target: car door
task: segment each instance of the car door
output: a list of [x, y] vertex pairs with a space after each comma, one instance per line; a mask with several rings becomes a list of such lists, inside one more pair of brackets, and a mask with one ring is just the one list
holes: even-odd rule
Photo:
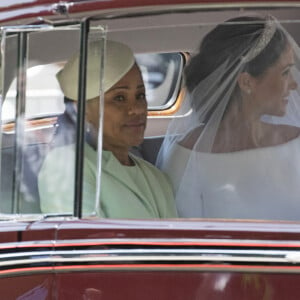
[[[74, 50], [86, 51], [87, 41], [92, 35], [104, 40], [108, 37], [128, 43], [138, 55], [143, 52], [160, 53], [181, 53], [192, 52], [192, 46], [185, 44], [192, 40], [194, 48], [202, 28], [212, 25], [209, 18], [215, 15], [212, 24], [246, 7], [235, 5], [232, 10], [221, 6], [206, 6], [169, 8], [138, 8], [128, 11], [113, 9], [113, 15], [102, 10], [98, 2], [100, 14], [96, 17], [82, 12], [85, 16], [73, 23], [67, 18], [50, 25], [45, 24], [21, 27], [5, 28], [2, 40], [5, 50], [2, 56], [2, 98], [10, 101], [15, 108], [8, 118], [2, 120], [1, 201], [1, 250], [0, 291], [5, 299], [195, 299], [299, 299], [299, 222], [259, 220], [186, 219], [144, 220], [105, 219], [82, 213], [82, 176], [84, 101], [78, 106], [79, 115], [75, 127], [64, 116], [65, 105], [62, 94], [52, 91], [36, 96], [32, 91], [36, 89], [36, 85], [29, 87], [34, 74], [36, 81], [40, 76], [41, 66], [49, 67], [47, 80], [38, 81], [37, 86], [55, 79], [55, 74]], [[44, 157], [53, 147], [53, 136], [60, 125], [69, 130], [68, 124], [72, 130], [66, 135], [72, 139], [61, 141], [76, 143], [77, 159], [74, 164], [81, 161], [75, 169], [73, 186], [74, 190], [73, 208], [68, 212], [41, 213], [36, 177]], [[166, 107], [161, 109], [153, 108], [150, 119], [164, 133], [162, 124], [174, 115], [163, 114]], [[27, 101], [42, 101], [42, 97], [44, 101], [32, 116], [27, 109]], [[80, 92], [85, 86], [84, 79], [75, 84]], [[181, 73], [177, 73], [180, 78], [173, 79], [181, 88]], [[297, 13], [295, 6], [289, 8], [288, 13]], [[57, 106], [50, 100], [58, 97]], [[176, 101], [183, 90], [178, 89]], [[192, 27], [188, 35], [184, 28]], [[176, 39], [179, 31], [183, 40]], [[83, 54], [81, 72], [85, 64]], [[39, 114], [46, 106], [46, 114]], [[74, 2], [74, 10], [79, 9]]]

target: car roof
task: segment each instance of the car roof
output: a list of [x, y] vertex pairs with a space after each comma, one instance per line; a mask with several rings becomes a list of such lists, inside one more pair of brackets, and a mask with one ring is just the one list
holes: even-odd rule
[[262, 7], [293, 6], [300, 3], [299, 0], [282, 1], [276, 0], [267, 0], [263, 1], [251, 0], [232, 0], [228, 1], [212, 0], [131, 0], [92, 0], [88, 1], [84, 0], [67, 0], [63, 1], [53, 0], [2, 0], [0, 4], [0, 23], [5, 23], [10, 22], [14, 23], [19, 20], [27, 20], [26, 23], [37, 22], [37, 18], [41, 17], [56, 18], [60, 15], [68, 15], [85, 14], [90, 12], [95, 13], [110, 13], [115, 11], [122, 12], [120, 11], [128, 12], [163, 9], [169, 10], [174, 5], [174, 9], [183, 8], [189, 9], [198, 6], [202, 8], [212, 8], [216, 9], [220, 8], [241, 7]]

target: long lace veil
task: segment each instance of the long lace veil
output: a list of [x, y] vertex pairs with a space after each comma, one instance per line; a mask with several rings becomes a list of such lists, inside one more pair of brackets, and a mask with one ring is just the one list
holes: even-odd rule
[[[183, 105], [169, 125], [167, 133], [157, 159], [157, 165], [171, 177], [174, 187], [179, 215], [185, 217], [195, 217], [296, 219], [300, 219], [300, 212], [294, 213], [289, 211], [300, 207], [300, 190], [298, 181], [294, 186], [284, 189], [278, 186], [285, 183], [291, 184], [289, 169], [284, 165], [292, 163], [283, 156], [297, 157], [296, 153], [288, 154], [287, 145], [296, 141], [300, 132], [300, 99], [299, 95], [300, 79], [299, 72], [300, 64], [299, 47], [291, 36], [273, 16], [261, 17], [235, 17], [217, 26], [205, 36], [200, 45], [199, 52], [193, 56], [185, 70], [185, 83], [187, 90], [187, 95]], [[299, 170], [291, 173], [300, 179], [300, 159]], [[284, 195], [290, 188], [292, 195]], [[286, 216], [279, 213], [287, 209]], [[266, 212], [269, 205], [271, 212]]]

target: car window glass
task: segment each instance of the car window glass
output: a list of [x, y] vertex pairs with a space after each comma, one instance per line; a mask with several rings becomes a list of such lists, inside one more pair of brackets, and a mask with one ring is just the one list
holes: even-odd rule
[[[61, 169], [65, 169], [66, 161], [58, 150], [73, 143], [71, 152], [73, 156], [69, 167], [72, 171], [68, 182], [64, 176], [58, 182], [45, 185], [47, 189], [52, 189], [53, 197], [60, 199], [58, 187], [63, 187], [74, 193], [75, 185], [75, 171], [77, 166], [75, 142], [78, 134], [76, 116], [78, 107], [76, 102], [65, 99], [56, 78], [56, 74], [64, 65], [74, 52], [80, 48], [80, 31], [77, 27], [75, 30], [50, 30], [39, 32], [28, 32], [26, 36], [27, 42], [20, 47], [19, 36], [11, 34], [5, 37], [4, 50], [2, 60], [2, 89], [3, 99], [2, 122], [1, 199], [6, 199], [0, 203], [0, 212], [41, 213], [40, 194], [36, 176], [41, 170], [44, 156], [53, 150], [57, 151], [53, 156], [51, 166], [64, 166], [52, 173], [52, 178], [57, 178], [57, 174], [61, 174]], [[158, 111], [167, 109], [173, 105], [179, 98], [178, 94], [180, 89], [183, 69], [185, 60], [177, 47], [176, 52], [147, 52], [137, 51], [136, 58], [142, 72], [145, 83], [149, 110]], [[99, 158], [95, 164], [95, 177], [87, 179], [87, 184], [93, 184], [92, 198], [88, 211], [92, 214], [99, 205], [95, 199], [99, 199], [101, 168]], [[200, 23], [197, 17], [197, 23], [193, 24], [196, 29], [195, 39], [199, 40], [217, 24], [220, 20]], [[160, 145], [148, 139], [146, 143], [136, 147], [140, 156], [148, 160], [144, 154], [158, 152]], [[194, 108], [183, 106], [170, 119], [184, 123], [189, 117]], [[300, 23], [297, 19], [291, 22], [285, 18], [281, 20], [284, 27], [297, 38], [295, 27]], [[52, 43], [50, 48], [45, 42], [51, 38], [57, 40], [70, 36], [72, 42], [68, 42], [58, 51], [56, 43]], [[156, 125], [165, 134], [167, 129], [161, 125], [162, 118], [154, 118], [150, 114], [147, 131]], [[23, 62], [26, 70], [23, 76], [17, 76], [20, 62], [20, 53], [16, 50], [21, 47], [26, 50], [23, 56]], [[56, 208], [44, 212], [51, 213], [63, 212], [73, 214], [74, 199], [72, 194], [72, 199], [67, 209]], [[187, 182], [179, 184], [172, 176], [176, 176], [171, 163], [171, 169], [166, 170], [175, 187], [182, 186]], [[185, 177], [186, 181], [193, 180], [193, 184], [198, 185], [197, 176]], [[231, 185], [221, 186], [227, 191], [238, 191]], [[26, 105], [22, 107], [16, 100], [25, 97]], [[280, 175], [280, 170], [276, 173], [271, 163], [270, 174]], [[99, 148], [102, 149], [102, 136], [99, 130]], [[211, 172], [211, 181], [217, 175], [222, 172]], [[150, 162], [155, 163], [156, 156], [152, 155]], [[183, 96], [181, 100], [185, 103], [190, 99]], [[197, 127], [194, 122], [187, 130]], [[240, 170], [238, 179], [242, 178], [243, 170]], [[148, 136], [156, 138], [158, 134], [154, 133]], [[267, 166], [264, 161], [260, 166]], [[24, 92], [20, 86], [26, 87]], [[101, 157], [100, 150], [96, 154]], [[251, 161], [247, 157], [246, 164]], [[293, 71], [293, 77], [298, 74]], [[86, 135], [81, 141], [86, 141]], [[204, 196], [199, 194], [200, 200]], [[22, 83], [25, 77], [26, 84]], [[297, 67], [299, 62], [295, 60]], [[60, 129], [61, 135], [57, 134]], [[201, 169], [206, 172], [205, 168]]]
[[163, 110], [173, 105], [177, 99], [178, 92], [180, 85], [183, 62], [183, 56], [179, 53], [155, 53], [151, 54], [137, 54], [136, 57], [138, 63], [142, 71], [147, 93], [148, 109], [150, 110]]
[[[56, 115], [64, 112], [63, 94], [56, 79], [55, 75], [62, 67], [63, 63], [58, 62], [44, 65], [38, 65], [28, 68], [27, 73], [27, 82], [26, 105], [26, 114], [27, 118], [43, 117], [49, 115]], [[17, 79], [15, 78], [11, 84], [6, 95], [2, 110], [2, 121], [7, 122], [14, 119], [15, 115], [16, 101], [16, 87]]]
[[[19, 33], [15, 27], [13, 33], [8, 30], [2, 36], [2, 43], [4, 47], [2, 62], [2, 75], [4, 79], [2, 89], [4, 102], [2, 113], [1, 177], [1, 196], [0, 213], [45, 213], [49, 214], [64, 213], [73, 214], [74, 206], [74, 200], [72, 196], [66, 208], [51, 206], [51, 195], [55, 198], [64, 187], [68, 187], [68, 191], [73, 195], [75, 178], [76, 129], [77, 123], [74, 113], [77, 109], [75, 104], [65, 100], [56, 78], [56, 74], [63, 64], [75, 51], [79, 51], [80, 45], [80, 26], [74, 25], [65, 28], [61, 27], [54, 29], [50, 27], [24, 29], [20, 28]], [[56, 166], [64, 165], [63, 156], [56, 156], [51, 168], [52, 173], [42, 185], [38, 184], [45, 157], [55, 148], [64, 147], [73, 144], [71, 153], [75, 157], [65, 166], [71, 170], [68, 178], [64, 181], [60, 178]], [[76, 95], [78, 93], [77, 82], [73, 82]], [[58, 45], [55, 41], [64, 39], [65, 43]], [[45, 191], [49, 192], [47, 198], [42, 201]]]
[[[142, 72], [146, 88], [148, 105], [149, 111], [163, 110], [169, 108], [176, 102], [180, 86], [183, 61], [183, 56], [179, 53], [149, 53], [145, 54], [136, 54], [136, 59]], [[48, 64], [38, 65], [28, 68], [27, 73], [26, 111], [26, 116], [32, 118], [62, 113], [64, 110], [63, 95], [55, 76], [57, 72], [61, 69], [65, 61]], [[2, 110], [2, 120], [6, 122], [13, 119], [15, 115], [16, 85], [16, 77], [12, 82], [6, 95]]]
[[[166, 138], [157, 165], [168, 174], [174, 186], [179, 216], [189, 218], [263, 219], [299, 221], [299, 177], [298, 152], [300, 115], [299, 104], [299, 48], [292, 39], [299, 40], [298, 35], [291, 35], [299, 25], [299, 19], [293, 20], [293, 26], [288, 19], [273, 20], [270, 16], [263, 19], [233, 15], [233, 19], [220, 25], [215, 29], [218, 24], [199, 24], [203, 33], [203, 44], [199, 38], [200, 50], [196, 50], [186, 70], [185, 81], [188, 93], [182, 103], [190, 113], [183, 116], [178, 113], [169, 125]], [[280, 66], [288, 68], [286, 72], [281, 71]], [[272, 60], [267, 56], [268, 50], [272, 56]], [[242, 81], [244, 75], [250, 81]], [[227, 38], [223, 38], [226, 32]]]

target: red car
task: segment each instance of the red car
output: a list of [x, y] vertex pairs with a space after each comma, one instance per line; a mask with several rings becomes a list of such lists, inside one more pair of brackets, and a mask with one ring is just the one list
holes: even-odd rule
[[[72, 1], [38, 0], [27, 1], [13, 0], [0, 3], [1, 41], [1, 89], [2, 111], [1, 155], [0, 231], [0, 299], [231, 299], [300, 299], [300, 223], [292, 221], [213, 219], [189, 219], [185, 218], [156, 220], [103, 219], [94, 217], [82, 216], [80, 187], [74, 197], [74, 211], [69, 214], [56, 213], [44, 214], [40, 211], [37, 176], [65, 108], [62, 95], [54, 76], [57, 71], [76, 49], [85, 49], [88, 38], [95, 36], [104, 40], [108, 38], [126, 43], [133, 49], [144, 76], [148, 95], [148, 124], [145, 141], [138, 150], [143, 157], [153, 163], [169, 122], [183, 102], [185, 91], [182, 80], [182, 72], [190, 56], [196, 49], [205, 32], [219, 22], [246, 12], [273, 15], [285, 24], [295, 38], [299, 40], [300, 16], [300, 1], [274, 1], [128, 0], [76, 0]], [[76, 185], [82, 186], [82, 170], [77, 169]], [[81, 152], [82, 139], [78, 133], [76, 138], [79, 156]]]

